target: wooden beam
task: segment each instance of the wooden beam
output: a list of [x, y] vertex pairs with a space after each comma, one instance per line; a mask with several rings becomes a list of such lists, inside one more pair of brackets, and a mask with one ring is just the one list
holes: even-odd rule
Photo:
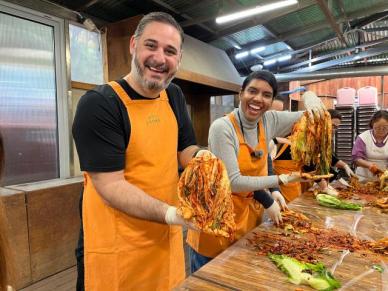
[[96, 84], [86, 83], [74, 81], [71, 81], [71, 87], [75, 89], [90, 90], [96, 87], [98, 85]]
[[180, 69], [177, 74], [176, 78], [192, 82], [217, 88], [222, 89], [228, 90], [232, 92], [237, 93], [240, 91], [240, 84], [224, 81], [207, 76], [192, 72], [182, 69]]
[[337, 23], [325, 0], [317, 0], [317, 2], [322, 11], [326, 17], [332, 28], [335, 32], [340, 41], [345, 45], [346, 48], [347, 44], [347, 43], [341, 30]]
[[[170, 11], [187, 19], [191, 20], [192, 18], [192, 17], [184, 13], [182, 13], [173, 7], [161, 0], [150, 0], [153, 2], [164, 8], [169, 10]], [[199, 24], [200, 27], [212, 33], [212, 34], [216, 33], [213, 29], [209, 28], [209, 27], [202, 24]]]
[[75, 7], [74, 10], [75, 10], [79, 12], [83, 11], [92, 6], [101, 1], [102, 0], [90, 0], [85, 3], [81, 5]]

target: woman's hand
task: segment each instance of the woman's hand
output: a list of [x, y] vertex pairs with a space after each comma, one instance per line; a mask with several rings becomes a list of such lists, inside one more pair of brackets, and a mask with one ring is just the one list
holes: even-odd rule
[[278, 191], [273, 191], [271, 194], [274, 200], [277, 201], [280, 206], [282, 210], [288, 209], [287, 203], [286, 202], [282, 194]]
[[370, 172], [374, 175], [379, 175], [377, 174], [382, 173], [385, 172], [376, 165], [377, 164], [372, 163], [368, 168]]
[[272, 205], [268, 208], [266, 210], [268, 214], [268, 215], [273, 222], [277, 225], [278, 225], [283, 222], [282, 221], [281, 210], [278, 203], [275, 200]]
[[326, 109], [321, 99], [317, 97], [315, 93], [311, 91], [308, 91], [303, 94], [303, 102], [310, 119], [314, 121], [314, 114], [318, 116], [323, 119], [324, 118]]

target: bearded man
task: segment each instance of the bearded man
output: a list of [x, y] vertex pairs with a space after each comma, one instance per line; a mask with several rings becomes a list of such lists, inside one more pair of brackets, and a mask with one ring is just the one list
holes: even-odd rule
[[143, 17], [130, 41], [130, 52], [132, 56], [131, 70], [124, 78], [98, 87], [86, 93], [79, 102], [73, 125], [73, 134], [79, 157], [81, 168], [85, 173], [82, 209], [84, 241], [85, 283], [78, 284], [78, 289], [95, 290], [170, 290], [184, 279], [184, 261], [181, 225], [188, 224], [176, 212], [177, 201], [178, 161], [184, 168], [199, 151], [183, 94], [179, 87], [170, 83], [177, 71], [182, 57], [183, 31], [177, 22], [167, 13], [153, 12]]

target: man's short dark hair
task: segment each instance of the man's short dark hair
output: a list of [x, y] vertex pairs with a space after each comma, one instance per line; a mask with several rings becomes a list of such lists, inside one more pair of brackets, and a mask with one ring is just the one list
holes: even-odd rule
[[328, 109], [328, 111], [331, 117], [331, 119], [337, 119], [342, 120], [342, 116], [340, 112], [338, 110], [332, 109]]
[[277, 82], [275, 77], [270, 71], [264, 70], [259, 70], [261, 71], [256, 71], [251, 73], [247, 76], [243, 82], [241, 91], [244, 91], [245, 89], [252, 80], [259, 79], [265, 81], [272, 87], [273, 91], [273, 97], [277, 96], [278, 87]]
[[142, 35], [147, 25], [153, 22], [158, 22], [171, 25], [172, 26], [177, 29], [181, 37], [181, 47], [182, 47], [184, 40], [184, 33], [182, 28], [178, 23], [170, 14], [163, 12], [152, 12], [148, 14], [147, 14], [142, 18], [138, 24], [134, 34], [134, 37], [137, 39]]

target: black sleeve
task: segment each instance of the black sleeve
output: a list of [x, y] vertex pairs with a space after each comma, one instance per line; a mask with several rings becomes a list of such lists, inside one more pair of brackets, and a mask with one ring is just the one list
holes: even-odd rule
[[104, 172], [116, 171], [124, 169], [125, 165], [125, 155], [126, 145], [128, 138], [126, 129], [123, 123], [123, 107], [122, 103], [113, 92], [113, 89], [111, 94], [102, 94], [100, 90], [92, 90], [83, 95], [78, 104], [73, 124], [72, 131], [80, 162], [81, 170], [85, 171]]
[[[270, 176], [274, 175], [272, 160], [271, 156], [272, 155], [268, 154], [267, 165], [268, 163], [268, 176]], [[274, 188], [269, 188], [269, 189], [271, 193], [275, 191], [280, 191], [278, 187], [272, 187]]]
[[256, 190], [258, 191], [254, 191], [254, 199], [263, 205], [263, 206], [266, 210], [268, 208], [273, 204], [274, 200], [270, 194], [267, 191], [263, 190]]
[[339, 160], [335, 154], [332, 154], [332, 159], [331, 166], [334, 167], [335, 167], [335, 166]]
[[175, 84], [171, 83], [167, 90], [168, 95], [170, 104], [173, 110], [177, 120], [179, 129], [178, 136], [178, 151], [181, 151], [191, 145], [196, 145], [196, 140], [194, 130], [187, 110], [185, 98], [181, 89]]

